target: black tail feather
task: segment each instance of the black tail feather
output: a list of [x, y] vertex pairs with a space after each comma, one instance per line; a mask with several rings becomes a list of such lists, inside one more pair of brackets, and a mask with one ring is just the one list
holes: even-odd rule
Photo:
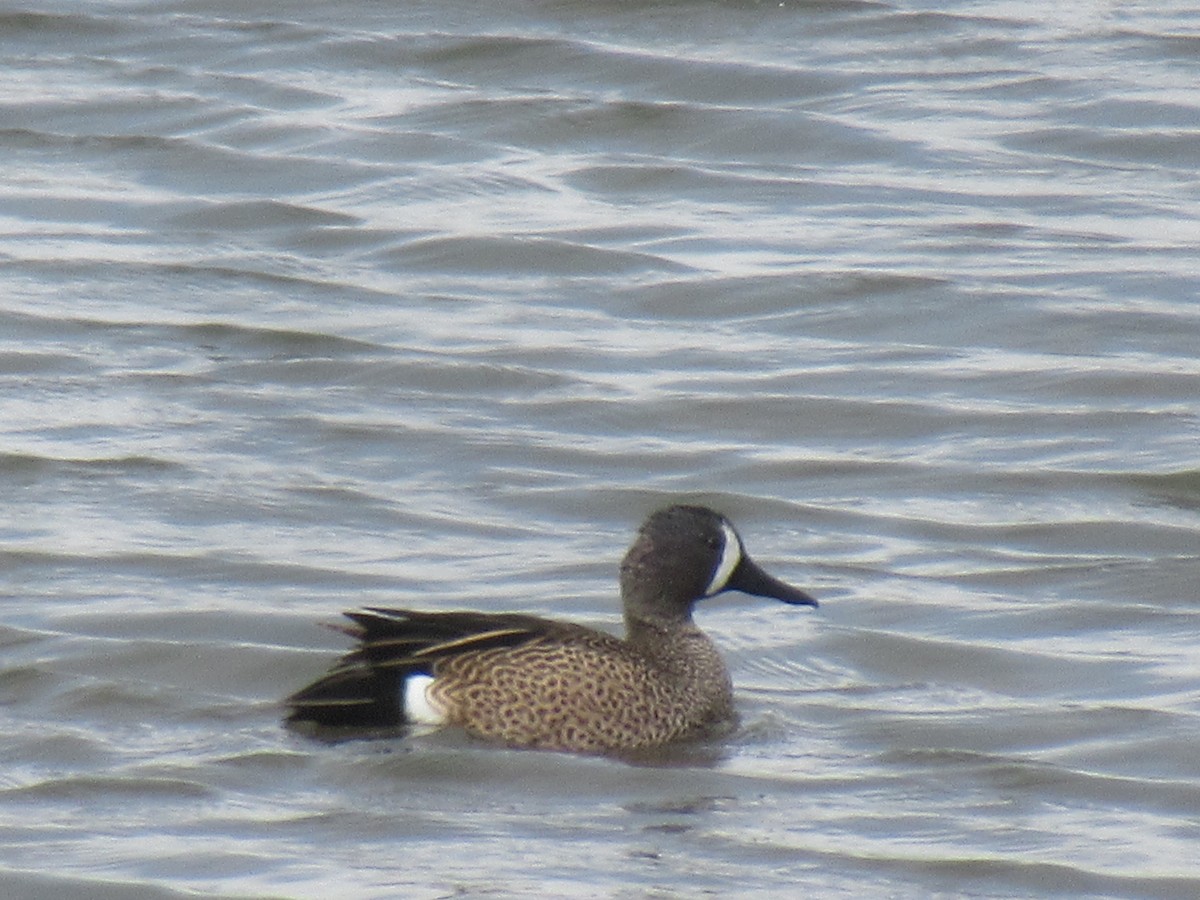
[[372, 728], [393, 727], [404, 724], [401, 693], [401, 685], [411, 670], [398, 669], [381, 672], [362, 664], [334, 669], [327, 675], [288, 698], [287, 703], [292, 708], [287, 720], [291, 722], [310, 722], [323, 727]]

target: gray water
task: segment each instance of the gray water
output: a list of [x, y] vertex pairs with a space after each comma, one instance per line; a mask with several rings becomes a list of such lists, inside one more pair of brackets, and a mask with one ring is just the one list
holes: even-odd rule
[[[3, 897], [442, 897], [447, 896], [1200, 897], [1200, 12], [1189, 3], [625, 2], [61, 2], [0, 10], [0, 867]], [[348, 643], [323, 625], [360, 604], [526, 611], [617, 629], [616, 565], [644, 513], [678, 499], [713, 503], [732, 517], [762, 564], [822, 599], [816, 613], [729, 594], [705, 604], [698, 619], [728, 655], [743, 721], [731, 737], [640, 763], [487, 747], [453, 731], [333, 745], [285, 730], [279, 700], [323, 672]]]

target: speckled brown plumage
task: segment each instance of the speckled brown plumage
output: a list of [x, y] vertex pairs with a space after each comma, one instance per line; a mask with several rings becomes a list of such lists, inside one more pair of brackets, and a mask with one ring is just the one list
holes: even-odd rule
[[522, 746], [592, 751], [649, 746], [671, 741], [733, 716], [730, 679], [714, 645], [697, 630], [670, 635], [667, 644], [640, 647], [579, 626], [552, 626], [519, 646], [451, 657], [434, 666], [432, 696], [451, 710], [451, 720], [482, 736]]
[[744, 554], [740, 540], [723, 516], [701, 507], [673, 507], [649, 517], [621, 566], [627, 637], [623, 640], [591, 628], [527, 615], [373, 609], [346, 613], [355, 625], [345, 629], [360, 641], [326, 676], [289, 698], [292, 719], [326, 726], [379, 727], [406, 723], [405, 685], [414, 675], [430, 678], [424, 697], [451, 723], [481, 737], [516, 746], [589, 752], [641, 749], [677, 740], [732, 720], [732, 683], [716, 647], [691, 621], [694, 602], [725, 589], [738, 589], [794, 603], [816, 605], [809, 596], [769, 577]]

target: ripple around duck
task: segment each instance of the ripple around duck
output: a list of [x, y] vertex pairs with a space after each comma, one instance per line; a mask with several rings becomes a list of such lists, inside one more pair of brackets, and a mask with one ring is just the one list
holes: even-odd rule
[[25, 453], [0, 453], [0, 472], [15, 478], [80, 480], [107, 477], [140, 479], [182, 468], [169, 460], [146, 456], [102, 457], [83, 459], [64, 459]]
[[241, 201], [213, 205], [197, 209], [189, 213], [178, 213], [171, 216], [172, 225], [185, 228], [196, 228], [212, 230], [234, 230], [242, 228], [250, 228], [256, 230], [274, 228], [310, 228], [322, 226], [350, 226], [360, 224], [360, 220], [352, 216], [307, 206], [269, 201]]
[[409, 271], [425, 269], [438, 272], [490, 270], [497, 274], [539, 272], [546, 276], [569, 273], [573, 276], [679, 270], [679, 266], [651, 254], [615, 250], [577, 242], [537, 236], [500, 238], [476, 236], [417, 239], [387, 252], [382, 262], [389, 266]]

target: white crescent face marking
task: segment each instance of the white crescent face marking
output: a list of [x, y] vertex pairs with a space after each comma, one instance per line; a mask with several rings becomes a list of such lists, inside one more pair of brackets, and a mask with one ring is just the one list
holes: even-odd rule
[[742, 553], [740, 541], [736, 533], [728, 523], [723, 521], [721, 525], [724, 540], [719, 563], [703, 596], [709, 597], [715, 595], [725, 588], [729, 580], [742, 558]]
[[402, 686], [403, 713], [406, 720], [414, 724], [440, 725], [445, 723], [445, 714], [430, 701], [428, 690], [434, 680], [432, 676], [421, 674], [414, 674], [404, 680]]

